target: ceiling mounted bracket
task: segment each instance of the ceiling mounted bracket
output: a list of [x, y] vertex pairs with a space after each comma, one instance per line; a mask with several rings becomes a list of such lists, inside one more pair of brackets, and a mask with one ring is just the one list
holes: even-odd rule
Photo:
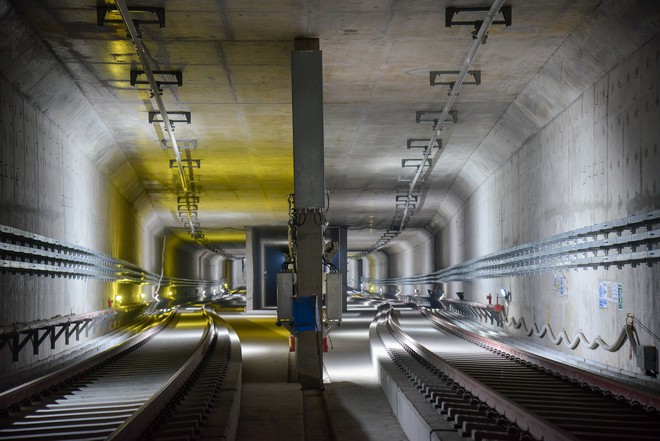
[[[183, 150], [197, 150], [197, 140], [187, 139], [181, 139], [177, 142], [179, 148]], [[164, 150], [168, 149], [172, 149], [172, 146], [169, 140], [165, 139], [161, 139], [161, 148]]]
[[[189, 159], [191, 160], [187, 160], [181, 161], [184, 163], [184, 167], [191, 168], [201, 168], [201, 160], [197, 159]], [[178, 166], [177, 160], [173, 159], [169, 159], [169, 167], [172, 168], [177, 168]]]
[[399, 176], [396, 183], [396, 193], [399, 194], [406, 195], [410, 192], [415, 195], [421, 194], [421, 185], [424, 179], [418, 179], [414, 186], [411, 190], [412, 177], [407, 177]]
[[[447, 8], [446, 21], [448, 28], [453, 24], [453, 16], [460, 11], [466, 11], [483, 10], [488, 12], [482, 21], [474, 20], [464, 24], [474, 24], [477, 30], [473, 35], [474, 41], [466, 57], [465, 62], [449, 92], [449, 98], [443, 109], [436, 118], [429, 119], [423, 116], [433, 112], [417, 111], [416, 119], [417, 123], [433, 123], [433, 134], [424, 153], [423, 158], [418, 159], [419, 163], [412, 178], [399, 176], [396, 183], [397, 205], [391, 230], [401, 233], [407, 226], [414, 210], [412, 203], [412, 195], [421, 194], [420, 187], [424, 179], [424, 171], [430, 172], [431, 166], [430, 159], [434, 149], [429, 147], [433, 146], [437, 138], [441, 133], [444, 123], [457, 123], [457, 112], [450, 110], [479, 48], [485, 41], [486, 34], [493, 23], [495, 17], [503, 7], [504, 0], [494, 0], [490, 8], [479, 9], [475, 8]], [[360, 258], [374, 251], [381, 249], [395, 238], [384, 234], [371, 249], [357, 255]], [[510, 25], [511, 13], [510, 8], [501, 12], [506, 17], [503, 24]], [[405, 167], [407, 162], [413, 161], [405, 158], [401, 165]], [[406, 203], [401, 204], [399, 198], [400, 192]]]
[[[402, 159], [402, 163], [401, 167], [405, 168], [408, 167], [418, 167], [422, 166], [423, 162], [423, 159], [415, 158], [405, 158], [407, 159]], [[427, 158], [426, 161], [426, 165], [430, 167], [431, 165], [431, 158]]]
[[200, 228], [200, 223], [199, 219], [195, 218], [185, 218], [187, 219], [182, 219], [182, 222], [185, 228], [189, 229], [191, 225], [192, 226], [196, 228]]
[[[191, 125], [191, 112], [187, 111], [167, 111], [167, 115], [178, 115], [183, 116], [183, 119], [177, 119], [169, 118], [170, 123], [180, 122], [184, 122]], [[149, 123], [160, 123], [165, 122], [161, 119], [156, 119], [156, 116], [162, 113], [159, 111], [149, 111]]]
[[[162, 79], [156, 79], [156, 83], [160, 89], [160, 85], [175, 85], [179, 87], [183, 86], [183, 72], [178, 70], [153, 70], [152, 73], [156, 76], [160, 76]], [[138, 80], [138, 77], [146, 74], [144, 70], [131, 69], [130, 74], [130, 83], [132, 87], [141, 84], [150, 84], [148, 80]], [[174, 76], [174, 80], [170, 79]]]
[[198, 204], [199, 202], [199, 197], [195, 196], [181, 196], [177, 197], [177, 203], [180, 204]]
[[[453, 88], [455, 84], [455, 80], [447, 81], [440, 81], [440, 77], [444, 75], [456, 75], [460, 74], [460, 71], [430, 71], [430, 86], [447, 85]], [[472, 82], [467, 82], [465, 81], [461, 84], [466, 85], [477, 85], [477, 86], [481, 84], [481, 70], [468, 70], [467, 74], [472, 76], [475, 80]]]
[[[127, 6], [128, 11], [132, 13], [149, 13], [156, 14], [157, 19], [153, 20], [137, 19], [132, 20], [137, 28], [141, 24], [158, 24], [161, 28], [165, 28], [165, 8], [159, 7], [133, 6]], [[125, 23], [121, 18], [115, 19], [106, 19], [107, 13], [114, 11], [118, 11], [118, 8], [114, 5], [97, 5], [97, 25], [102, 26], [106, 23]]]
[[[420, 124], [427, 123], [433, 123], [437, 127], [439, 120], [439, 118], [433, 116], [440, 115], [444, 112], [442, 111], [416, 111], [416, 123]], [[452, 110], [447, 113], [447, 116], [443, 123], [444, 124], [450, 123], [455, 125], [458, 121], [458, 111]]]
[[396, 206], [396, 210], [399, 211], [403, 211], [407, 207], [411, 208], [413, 211], [416, 207], [416, 204], [414, 203], [397, 203]]
[[[478, 31], [484, 20], [477, 20], [455, 21], [453, 19], [455, 15], [461, 12], [487, 12], [491, 9], [488, 7], [447, 7], [445, 11], [445, 27], [452, 27], [452, 25], [475, 26]], [[497, 25], [504, 25], [507, 27], [512, 24], [512, 6], [503, 6], [499, 9], [498, 13], [502, 14], [503, 20], [493, 20], [490, 24]]]
[[[426, 139], [414, 138], [412, 139], [407, 139], [407, 148], [410, 149], [418, 148], [427, 149], [432, 139]], [[433, 148], [442, 148], [442, 139], [436, 138], [433, 144]]]
[[[180, 180], [181, 189], [186, 193], [189, 191], [185, 172], [181, 159], [181, 154], [174, 135], [174, 121], [169, 120], [169, 115], [161, 96], [160, 87], [155, 78], [151, 64], [151, 58], [148, 54], [142, 42], [142, 33], [138, 28], [139, 24], [153, 22], [153, 20], [144, 20], [132, 15], [146, 12], [156, 14], [160, 27], [165, 27], [165, 12], [163, 8], [146, 7], [142, 8], [128, 6], [125, 0], [114, 0], [114, 6], [106, 5], [97, 9], [98, 21], [101, 26], [107, 21], [106, 16], [109, 11], [116, 10], [121, 18], [121, 22], [126, 26], [127, 35], [134, 45], [152, 93], [150, 98], [155, 100], [159, 112], [149, 111], [149, 124], [153, 123], [156, 115], [160, 113], [163, 129], [168, 135], [171, 141]], [[173, 112], [173, 114], [184, 114], [186, 123], [191, 124], [190, 112]], [[201, 234], [201, 232], [196, 232], [194, 226], [190, 224], [191, 235]], [[185, 203], [189, 206], [190, 200]]]

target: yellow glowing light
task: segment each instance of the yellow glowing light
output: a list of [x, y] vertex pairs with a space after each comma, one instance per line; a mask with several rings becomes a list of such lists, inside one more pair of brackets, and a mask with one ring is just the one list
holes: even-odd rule
[[115, 297], [115, 301], [119, 303], [122, 301], [122, 296], [120, 295], [116, 295]]

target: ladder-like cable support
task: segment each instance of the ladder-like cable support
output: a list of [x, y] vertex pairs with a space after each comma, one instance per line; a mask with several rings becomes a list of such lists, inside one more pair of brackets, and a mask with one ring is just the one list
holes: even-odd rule
[[[449, 98], [444, 107], [436, 125], [433, 130], [433, 134], [425, 151], [422, 161], [410, 183], [409, 187], [405, 200], [405, 207], [399, 228], [399, 234], [404, 230], [415, 187], [422, 174], [424, 167], [427, 163], [440, 132], [463, 83], [474, 60], [476, 53], [491, 25], [495, 17], [505, 0], [495, 0], [483, 22], [480, 27], [457, 78], [449, 93]], [[437, 155], [441, 155], [441, 150]]]
[[[181, 159], [181, 155], [165, 105], [159, 93], [159, 88], [138, 31], [131, 17], [127, 6], [124, 0], [114, 0], [118, 10], [126, 26], [131, 39], [133, 42], [148, 81], [154, 99], [161, 114], [165, 132], [166, 130], [172, 143], [172, 148], [178, 168], [178, 172], [184, 194], [188, 194], [189, 191], [185, 175], [184, 166]], [[191, 234], [195, 237], [195, 229], [192, 220], [191, 212], [189, 203], [186, 203], [186, 208]]]

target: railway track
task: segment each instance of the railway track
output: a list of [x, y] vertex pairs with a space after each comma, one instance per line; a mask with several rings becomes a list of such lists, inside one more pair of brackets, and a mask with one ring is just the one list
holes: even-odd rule
[[231, 335], [218, 318], [198, 307], [181, 308], [158, 330], [153, 330], [137, 343], [101, 360], [96, 360], [82, 371], [64, 378], [59, 374], [37, 380], [0, 396], [0, 404], [13, 403], [5, 407], [0, 422], [0, 440], [63, 440], [176, 439], [196, 439], [204, 425], [206, 415], [212, 410], [215, 397], [220, 390], [231, 356]]
[[383, 308], [377, 318], [377, 333], [390, 358], [437, 411], [440, 417], [449, 421], [461, 436], [475, 439], [508, 440], [660, 440], [660, 413], [657, 407], [660, 397], [648, 391], [640, 391], [608, 379], [598, 378], [595, 374], [533, 357], [526, 359], [521, 351], [495, 342], [489, 346], [483, 338], [468, 337], [472, 342], [458, 336], [463, 332], [446, 324], [430, 313], [407, 309]]

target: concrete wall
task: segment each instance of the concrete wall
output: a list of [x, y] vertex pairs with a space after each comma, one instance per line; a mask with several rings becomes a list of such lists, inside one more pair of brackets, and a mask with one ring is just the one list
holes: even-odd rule
[[[0, 223], [79, 245], [134, 263], [154, 272], [160, 272], [162, 227], [136, 174], [85, 96], [76, 85], [70, 75], [30, 28], [23, 23], [7, 1], [0, 1]], [[51, 318], [56, 315], [87, 312], [107, 307], [107, 299], [119, 294], [128, 302], [139, 299], [140, 287], [83, 280], [55, 279], [1, 274], [0, 279], [0, 325]]]
[[[77, 141], [66, 135], [56, 123], [34, 105], [29, 98], [0, 76], [0, 177], [1, 187], [0, 210], [0, 223], [86, 247], [152, 269], [157, 267], [153, 256], [160, 253], [160, 242], [154, 234], [145, 230], [136, 211], [89, 159], [78, 146]], [[89, 281], [52, 279], [2, 274], [0, 278], [0, 325], [49, 318], [53, 316], [87, 312], [107, 307], [107, 299], [119, 294], [128, 301], [139, 292], [139, 287]]]
[[[660, 133], [657, 126], [659, 120], [660, 38], [656, 36], [596, 81], [536, 134], [527, 140], [519, 150], [472, 195], [436, 238], [438, 267], [442, 268], [495, 251], [585, 226], [660, 209]], [[615, 340], [625, 323], [627, 313], [634, 314], [656, 334], [660, 333], [660, 301], [657, 295], [660, 285], [659, 265], [646, 266], [574, 271], [528, 277], [482, 280], [450, 285], [450, 292], [464, 289], [468, 300], [485, 302], [485, 293], [505, 287], [514, 293], [508, 315], [541, 325], [549, 322], [556, 331], [565, 329], [570, 337], [581, 329], [589, 339], [600, 336], [607, 342]], [[635, 371], [634, 360], [629, 360], [627, 349], [613, 355], [602, 350], [590, 351], [580, 346], [573, 354]], [[623, 310], [611, 302], [607, 308], [599, 308], [598, 289], [600, 280], [621, 282], [623, 286]], [[552, 287], [556, 275], [567, 277], [568, 295], [562, 295]], [[640, 334], [642, 344], [654, 344], [650, 335]]]
[[246, 286], [246, 258], [237, 258], [235, 259], [230, 259], [225, 261], [225, 267], [226, 277], [228, 277], [228, 289], [234, 289]]
[[347, 287], [354, 289], [360, 289], [360, 283], [361, 271], [362, 259], [347, 259]]
[[[390, 277], [389, 272], [389, 259], [387, 254], [382, 251], [376, 251], [362, 258], [363, 263], [362, 272], [363, 278], [379, 279], [388, 278]], [[379, 292], [378, 288], [366, 284], [362, 284], [362, 290], [368, 290], [375, 293]]]
[[163, 274], [167, 277], [183, 278], [197, 280], [219, 280], [225, 277], [225, 272], [224, 257], [218, 254], [203, 249], [182, 239], [169, 231], [166, 234], [166, 247], [164, 265], [165, 270]]
[[[389, 277], [406, 277], [421, 274], [427, 274], [435, 270], [434, 259], [434, 238], [427, 230], [417, 229], [414, 230], [410, 229], [403, 232], [399, 237], [400, 240], [396, 241], [390, 246], [385, 249], [388, 259], [388, 269]], [[402, 294], [413, 295], [416, 289], [420, 293], [425, 294], [432, 286], [419, 284], [417, 285], [401, 285], [394, 287], [386, 287], [390, 290], [394, 290], [399, 289]]]

